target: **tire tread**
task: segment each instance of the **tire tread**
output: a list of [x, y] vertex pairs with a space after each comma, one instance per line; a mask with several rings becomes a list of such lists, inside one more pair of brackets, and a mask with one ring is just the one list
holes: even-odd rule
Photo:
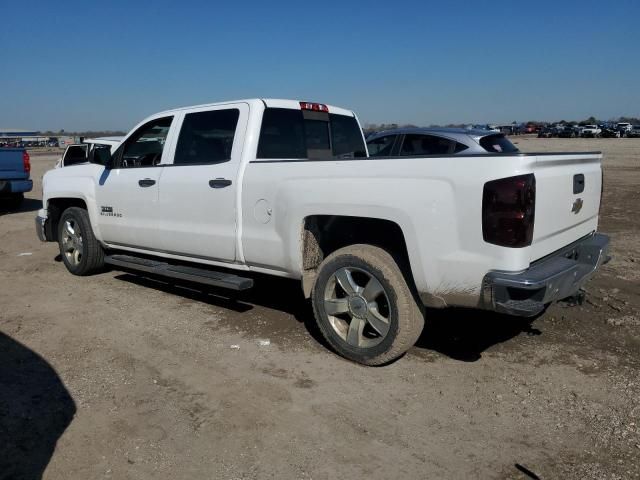
[[[63, 212], [60, 218], [59, 229], [61, 229], [66, 217], [72, 216], [81, 223], [83, 238], [83, 243], [85, 250], [83, 253], [86, 261], [79, 266], [76, 270], [71, 270], [66, 263], [67, 267], [72, 274], [80, 276], [87, 276], [101, 271], [104, 267], [104, 250], [96, 238], [93, 232], [88, 214], [85, 209], [78, 207], [70, 207]], [[64, 257], [62, 250], [62, 235], [58, 235], [61, 253]]]

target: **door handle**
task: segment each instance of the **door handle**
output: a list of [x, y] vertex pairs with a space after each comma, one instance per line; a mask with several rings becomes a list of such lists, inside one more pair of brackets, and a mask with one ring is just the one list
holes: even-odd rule
[[574, 194], [578, 194], [583, 192], [585, 188], [585, 179], [584, 174], [576, 174], [573, 178], [573, 192]]
[[138, 181], [139, 186], [142, 187], [148, 187], [153, 186], [156, 182], [155, 180], [146, 178], [148, 179], [142, 179]]
[[221, 178], [217, 178], [213, 180], [209, 180], [209, 186], [215, 189], [222, 188], [232, 185], [232, 181], [227, 179]]

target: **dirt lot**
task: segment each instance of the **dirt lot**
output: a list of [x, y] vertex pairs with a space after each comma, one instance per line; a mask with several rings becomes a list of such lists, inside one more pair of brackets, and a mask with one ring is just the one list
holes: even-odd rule
[[32, 221], [40, 203], [40, 176], [56, 162], [52, 155], [32, 156], [34, 189], [20, 212], [0, 212], [0, 479], [36, 478], [55, 479], [210, 479], [459, 478], [627, 479], [640, 477], [640, 221], [640, 139], [551, 139], [517, 138], [521, 150], [567, 151], [602, 150], [605, 154], [605, 194], [600, 228], [612, 236], [614, 258], [588, 286], [587, 301], [581, 306], [554, 305], [532, 324], [518, 319], [466, 310], [429, 312], [428, 325], [418, 345], [398, 362], [384, 368], [364, 368], [329, 353], [313, 331], [311, 313], [296, 283], [259, 277], [254, 291], [230, 298], [224, 292], [191, 290], [116, 272], [85, 278], [70, 276], [58, 258], [57, 245], [38, 243]]

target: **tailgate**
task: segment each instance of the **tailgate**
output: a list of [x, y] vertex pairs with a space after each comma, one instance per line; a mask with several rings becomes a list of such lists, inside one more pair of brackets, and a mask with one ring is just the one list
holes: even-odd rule
[[6, 180], [13, 179], [23, 179], [28, 177], [28, 176], [24, 169], [23, 158], [23, 149], [0, 148], [0, 179]]
[[536, 181], [536, 199], [534, 233], [530, 261], [534, 261], [552, 253], [596, 230], [600, 203], [602, 179], [601, 161], [603, 156], [599, 152], [582, 154], [542, 154], [537, 156], [534, 170]]

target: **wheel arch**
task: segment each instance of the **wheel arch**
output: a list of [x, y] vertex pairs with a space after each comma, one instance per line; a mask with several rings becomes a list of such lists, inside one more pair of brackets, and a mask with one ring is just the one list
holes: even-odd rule
[[367, 244], [379, 247], [390, 253], [398, 264], [406, 279], [408, 285], [415, 291], [416, 287], [416, 281], [411, 264], [409, 249], [405, 232], [399, 223], [388, 219], [372, 217], [341, 215], [307, 215], [302, 221], [300, 238], [302, 285], [305, 297], [309, 298], [317, 276], [317, 267], [332, 253], [341, 248], [356, 244]]
[[58, 225], [63, 212], [70, 207], [77, 207], [86, 210], [91, 214], [88, 210], [87, 202], [84, 198], [78, 197], [59, 197], [49, 198], [46, 205], [47, 211], [46, 234], [46, 238], [57, 243], [58, 239]]

